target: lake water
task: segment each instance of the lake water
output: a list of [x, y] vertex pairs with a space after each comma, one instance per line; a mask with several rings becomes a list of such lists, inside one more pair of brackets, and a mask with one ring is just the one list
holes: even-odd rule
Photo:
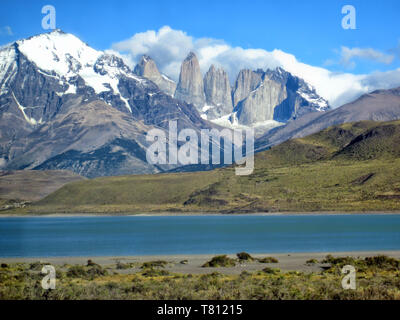
[[133, 255], [199, 254], [236, 253], [242, 251], [253, 253], [320, 252], [353, 251], [400, 250], [400, 215], [298, 215], [252, 216], [239, 215], [241, 216], [170, 216], [78, 217], [40, 217], [18, 218], [0, 218], [0, 257], [114, 256]]

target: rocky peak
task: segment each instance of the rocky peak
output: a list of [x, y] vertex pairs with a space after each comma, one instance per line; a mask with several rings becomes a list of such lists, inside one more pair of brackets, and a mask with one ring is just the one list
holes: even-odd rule
[[99, 57], [93, 67], [95, 72], [103, 76], [107, 74], [112, 73], [112, 69], [117, 72], [122, 71], [125, 73], [130, 73], [131, 71], [129, 67], [125, 64], [121, 58], [114, 55], [107, 54], [103, 54], [103, 55]]
[[142, 76], [150, 79], [153, 78], [159, 77], [160, 75], [159, 71], [154, 61], [149, 56], [145, 55], [143, 55], [141, 59], [134, 69], [134, 73], [140, 76]]
[[191, 53], [190, 51], [187, 57], [186, 57], [184, 61], [187, 61], [198, 60], [196, 55], [195, 53], [191, 51]]
[[233, 108], [232, 101], [231, 88], [228, 75], [222, 68], [217, 68], [212, 64], [204, 77], [204, 90], [206, 99], [207, 111], [206, 109], [207, 119], [214, 119], [230, 113], [232, 112]]
[[[286, 71], [283, 68], [279, 67], [274, 70], [268, 69], [265, 73], [270, 79], [281, 83], [285, 85], [289, 90], [294, 92], [301, 97], [304, 101], [303, 105], [309, 105], [317, 111], [326, 111], [330, 109], [328, 102], [320, 96], [317, 93], [314, 87], [313, 87], [302, 79], [297, 77]], [[305, 110], [298, 110], [302, 112]]]
[[175, 82], [159, 72], [156, 64], [152, 58], [146, 55], [143, 55], [139, 63], [135, 67], [134, 72], [136, 75], [144, 77], [154, 82], [161, 90], [170, 95], [173, 96], [175, 92], [176, 88], [176, 84]]
[[233, 105], [236, 107], [240, 101], [248, 97], [251, 92], [257, 88], [260, 83], [262, 79], [262, 73], [252, 71], [248, 69], [242, 69], [239, 73], [233, 89]]
[[[264, 73], [258, 71], [253, 73], [246, 71], [239, 75], [236, 85], [238, 89], [238, 99], [241, 99], [239, 94], [251, 90], [247, 97], [239, 101], [235, 108], [235, 111], [240, 124], [249, 125], [253, 125], [258, 122], [264, 122], [274, 120], [280, 122], [285, 122], [307, 113], [319, 111], [320, 112], [329, 110], [329, 106], [326, 100], [325, 100], [316, 93], [315, 89], [303, 80], [293, 75], [281, 68], [277, 68], [274, 70], [268, 70]], [[255, 75], [260, 76], [261, 82], [254, 88], [257, 79]]]
[[198, 60], [196, 56], [193, 52], [190, 52], [181, 65], [181, 69], [180, 73], [179, 80], [175, 94], [175, 98], [179, 99], [191, 104], [195, 105], [198, 110], [202, 110], [205, 103], [204, 85], [202, 76]]
[[277, 120], [275, 109], [282, 105], [282, 104], [288, 97], [288, 93], [285, 86], [281, 83], [273, 80], [269, 77], [265, 76], [257, 88], [251, 91], [249, 95], [243, 100], [239, 101], [235, 111], [237, 112], [237, 116], [240, 124], [251, 126], [260, 123], [271, 120]]

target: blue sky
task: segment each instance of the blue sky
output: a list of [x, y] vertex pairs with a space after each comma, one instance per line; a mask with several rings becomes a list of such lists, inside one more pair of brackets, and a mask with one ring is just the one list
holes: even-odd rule
[[[398, 56], [390, 63], [377, 62], [373, 60], [357, 59], [355, 65], [347, 66], [337, 63], [340, 58], [340, 51], [342, 46], [350, 48], [371, 48], [385, 54], [394, 54], [395, 47], [399, 52], [400, 28], [400, 0], [377, 1], [367, 0], [357, 1], [353, 0], [343, 1], [330, 0], [324, 1], [305, 0], [301, 1], [290, 0], [282, 1], [255, 0], [183, 1], [174, 0], [160, 1], [115, 1], [71, 0], [67, 1], [49, 0], [45, 1], [33, 0], [29, 1], [1, 0], [0, 21], [0, 45], [19, 39], [43, 32], [41, 25], [42, 14], [40, 9], [47, 4], [53, 5], [57, 11], [57, 27], [76, 35], [96, 49], [108, 49], [116, 42], [129, 38], [136, 33], [151, 30], [156, 30], [165, 25], [177, 30], [184, 30], [188, 35], [198, 38], [209, 37], [223, 40], [233, 47], [239, 46], [243, 48], [261, 48], [267, 50], [279, 49], [295, 55], [298, 60], [311, 65], [322, 66], [334, 71], [345, 71], [350, 68], [352, 73], [363, 73], [379, 70], [391, 70], [400, 66], [400, 60]], [[341, 26], [342, 13], [341, 9], [344, 4], [351, 4], [356, 8], [357, 30], [344, 30]], [[5, 29], [6, 25], [11, 28], [12, 35]]]

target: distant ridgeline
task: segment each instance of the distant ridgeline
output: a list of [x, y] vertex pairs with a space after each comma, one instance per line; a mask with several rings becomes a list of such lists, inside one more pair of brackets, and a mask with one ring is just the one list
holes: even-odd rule
[[363, 121], [334, 126], [307, 137], [287, 141], [266, 151], [256, 154], [254, 174], [239, 177], [231, 167], [204, 172], [174, 173], [159, 175], [113, 177], [75, 182], [65, 186], [28, 208], [26, 212], [96, 212], [100, 213], [115, 212], [201, 212], [238, 213], [292, 211], [298, 212], [331, 211], [341, 212], [386, 211], [400, 210], [400, 121], [388, 122]]

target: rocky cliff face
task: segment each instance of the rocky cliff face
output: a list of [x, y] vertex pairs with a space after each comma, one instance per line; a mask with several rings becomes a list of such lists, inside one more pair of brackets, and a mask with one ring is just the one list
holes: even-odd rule
[[198, 60], [196, 56], [192, 51], [189, 54], [183, 62], [181, 68], [179, 80], [176, 90], [175, 94], [175, 98], [186, 102], [195, 105], [198, 110], [201, 111], [205, 103], [205, 98], [203, 80]]
[[261, 71], [254, 72], [247, 69], [245, 69], [240, 71], [236, 80], [233, 91], [233, 104], [235, 108], [240, 101], [244, 100], [252, 91], [256, 89], [256, 87], [260, 84], [263, 72]]
[[144, 55], [141, 59], [139, 63], [135, 66], [134, 73], [139, 76], [146, 78], [152, 81], [163, 91], [171, 96], [173, 96], [175, 92], [176, 88], [176, 84], [175, 82], [159, 72], [155, 62], [148, 56]]
[[276, 107], [282, 104], [282, 102], [289, 97], [285, 86], [266, 77], [265, 77], [259, 85], [256, 90], [251, 91], [247, 97], [239, 102], [236, 109], [237, 111], [237, 116], [240, 124], [249, 125], [253, 125], [260, 122], [264, 122], [268, 120], [276, 120], [274, 113]]
[[227, 114], [230, 114], [233, 110], [231, 88], [229, 80], [228, 75], [222, 68], [216, 68], [212, 65], [204, 77], [204, 88], [206, 100], [206, 106], [203, 110], [206, 115], [208, 120], [216, 119]]
[[229, 127], [243, 126], [260, 127], [257, 131], [264, 132], [298, 117], [304, 114], [317, 111], [322, 112], [329, 110], [329, 106], [326, 100], [319, 96], [311, 86], [301, 79], [292, 75], [281, 68], [264, 71], [260, 69], [254, 71], [246, 69], [240, 71], [233, 87], [231, 88], [228, 75], [225, 71], [212, 65], [204, 77], [204, 82], [200, 81], [201, 73], [198, 60], [194, 53], [190, 53], [182, 64], [179, 82], [175, 93], [175, 97], [195, 106], [203, 118], [212, 121], [216, 124]]
[[[308, 113], [317, 111], [321, 112], [330, 109], [327, 101], [317, 95], [314, 89], [302, 80], [292, 75], [281, 68], [264, 72], [253, 73], [246, 71], [240, 73], [236, 82], [238, 104], [235, 107], [234, 111], [239, 123], [245, 125], [254, 125], [262, 122], [274, 120], [283, 123]], [[260, 81], [256, 86], [255, 84], [258, 76], [260, 76]], [[244, 99], [240, 100], [249, 90], [250, 92]]]

